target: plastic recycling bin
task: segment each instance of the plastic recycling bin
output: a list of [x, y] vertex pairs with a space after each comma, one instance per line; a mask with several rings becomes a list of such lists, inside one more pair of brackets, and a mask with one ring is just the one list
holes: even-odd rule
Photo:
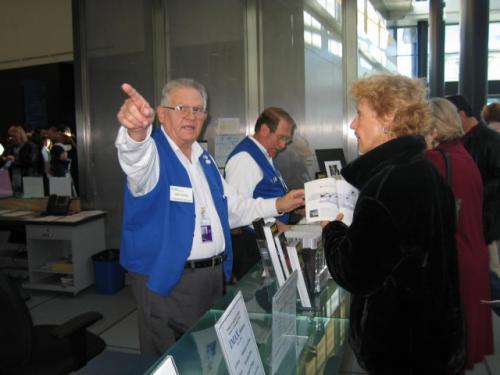
[[96, 292], [102, 294], [113, 294], [120, 290], [124, 287], [125, 275], [125, 271], [119, 263], [119, 249], [107, 249], [93, 255], [92, 258], [94, 266], [95, 282]]

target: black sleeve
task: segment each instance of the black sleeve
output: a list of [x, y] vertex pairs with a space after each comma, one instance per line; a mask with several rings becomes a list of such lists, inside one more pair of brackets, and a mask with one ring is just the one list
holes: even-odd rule
[[378, 289], [384, 282], [396, 264], [400, 260], [400, 256], [395, 225], [386, 207], [378, 201], [372, 198], [362, 197], [358, 201], [352, 223], [350, 227], [339, 221], [334, 221], [328, 224], [323, 230], [323, 242], [325, 255], [328, 267], [332, 276], [339, 285], [350, 292], [360, 295], [370, 294]]

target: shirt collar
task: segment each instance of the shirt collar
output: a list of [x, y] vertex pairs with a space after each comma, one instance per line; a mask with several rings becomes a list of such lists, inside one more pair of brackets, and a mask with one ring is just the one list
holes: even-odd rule
[[263, 153], [270, 162], [272, 162], [272, 158], [268, 153], [266, 149], [264, 147], [258, 140], [253, 137], [255, 136], [249, 136], [249, 137], [258, 147]]
[[[203, 149], [196, 140], [191, 146], [191, 160], [192, 162], [197, 161], [202, 154], [203, 153]], [[177, 155], [181, 154], [185, 157], [184, 153], [180, 150], [180, 148], [168, 135], [162, 125], [161, 129], [171, 147]]]

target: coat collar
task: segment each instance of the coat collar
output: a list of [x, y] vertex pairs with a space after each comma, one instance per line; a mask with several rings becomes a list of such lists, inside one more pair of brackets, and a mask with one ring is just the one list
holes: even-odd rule
[[344, 167], [341, 172], [345, 179], [355, 187], [361, 189], [367, 180], [385, 167], [389, 165], [399, 164], [401, 162], [407, 162], [409, 158], [419, 154], [423, 155], [425, 148], [425, 141], [423, 137], [418, 135], [412, 135], [410, 136], [403, 136], [395, 138], [384, 143], [356, 159]]

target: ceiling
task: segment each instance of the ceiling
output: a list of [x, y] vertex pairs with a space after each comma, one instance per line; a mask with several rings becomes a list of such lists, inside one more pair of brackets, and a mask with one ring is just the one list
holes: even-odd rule
[[379, 11], [384, 18], [392, 20], [397, 19], [404, 18], [405, 16], [413, 11], [413, 0], [371, 0], [372, 5]]
[[[405, 0], [370, 0], [373, 6], [391, 23], [398, 26], [415, 25], [417, 21], [428, 19], [429, 11], [429, 0], [425, 1]], [[460, 20], [460, 6], [461, 0], [442, 0], [445, 6], [444, 13], [445, 22], [450, 23], [458, 23]], [[500, 21], [500, 0], [489, 0], [490, 10], [490, 21]]]

